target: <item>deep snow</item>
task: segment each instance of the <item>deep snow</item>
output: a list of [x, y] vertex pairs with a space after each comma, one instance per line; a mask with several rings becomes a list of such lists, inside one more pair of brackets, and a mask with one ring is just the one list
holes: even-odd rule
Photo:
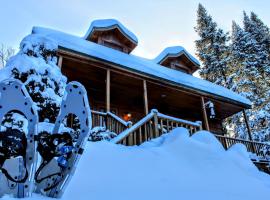
[[[169, 133], [159, 138], [145, 143], [140, 146], [131, 147], [127, 147], [106, 142], [88, 143], [85, 153], [79, 163], [77, 170], [68, 187], [62, 199], [65, 200], [83, 199], [103, 200], [107, 199], [116, 200], [153, 200], [177, 200], [182, 199], [195, 200], [199, 199], [206, 200], [241, 200], [268, 199], [270, 194], [270, 176], [259, 171], [250, 160], [245, 147], [239, 144], [226, 151], [213, 135], [205, 131], [201, 131], [189, 138], [186, 128], [178, 128]], [[34, 195], [31, 199], [48, 199], [38, 195]], [[5, 200], [10, 199], [8, 196], [2, 199]]]

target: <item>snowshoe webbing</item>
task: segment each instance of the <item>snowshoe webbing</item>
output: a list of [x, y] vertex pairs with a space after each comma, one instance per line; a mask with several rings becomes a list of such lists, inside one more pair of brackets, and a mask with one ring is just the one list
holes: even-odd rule
[[[41, 178], [37, 178], [42, 170], [53, 158], [58, 157], [57, 162], [58, 160], [58, 166], [62, 169], [63, 169], [67, 166], [65, 164], [70, 157], [72, 152], [73, 146], [72, 138], [69, 133], [57, 134], [51, 134], [44, 132], [43, 132], [38, 135], [37, 139], [38, 145], [37, 150], [42, 158], [42, 162], [35, 174], [35, 182], [40, 183], [44, 180], [50, 178], [54, 176], [60, 176], [60, 178], [62, 174], [60, 172], [51, 174], [47, 176]], [[56, 183], [43, 190], [47, 191], [51, 189], [57, 185], [59, 183]]]
[[[16, 183], [24, 183], [28, 177], [28, 171], [26, 167], [26, 156], [27, 140], [25, 134], [19, 130], [15, 129], [7, 128], [7, 130], [5, 131], [0, 132], [0, 168], [2, 172], [6, 177], [8, 179]], [[14, 158], [22, 155], [24, 166], [26, 170], [24, 177], [21, 179], [14, 178], [9, 174], [7, 170], [3, 168], [4, 162], [8, 159]]]

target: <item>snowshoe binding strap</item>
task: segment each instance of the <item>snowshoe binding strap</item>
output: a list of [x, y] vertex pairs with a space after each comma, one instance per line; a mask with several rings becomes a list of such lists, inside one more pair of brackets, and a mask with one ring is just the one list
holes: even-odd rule
[[[50, 134], [46, 132], [43, 132], [38, 135], [37, 140], [38, 145], [37, 150], [42, 158], [42, 162], [35, 174], [35, 179], [36, 183], [41, 183], [41, 182], [54, 176], [59, 176], [63, 175], [60, 172], [47, 175], [47, 176], [40, 178], [38, 178], [40, 174], [40, 173], [44, 168], [52, 159], [57, 158], [58, 166], [61, 168], [66, 168], [67, 166], [68, 159], [70, 158], [72, 151], [74, 147], [73, 146], [72, 138], [69, 133], [57, 134]], [[44, 191], [50, 190], [53, 186], [52, 184], [52, 186], [45, 188]]]
[[[26, 155], [27, 141], [26, 137], [24, 133], [16, 129], [14, 129], [8, 128], [6, 131], [0, 132], [0, 144], [1, 142], [0, 151], [0, 168], [2, 172], [6, 177], [8, 179], [13, 182], [18, 183], [24, 183], [28, 177], [28, 171], [26, 167]], [[21, 179], [14, 178], [9, 174], [7, 170], [3, 168], [3, 166], [4, 162], [8, 159], [14, 158], [19, 156], [22, 156], [25, 169], [25, 174], [23, 178]]]

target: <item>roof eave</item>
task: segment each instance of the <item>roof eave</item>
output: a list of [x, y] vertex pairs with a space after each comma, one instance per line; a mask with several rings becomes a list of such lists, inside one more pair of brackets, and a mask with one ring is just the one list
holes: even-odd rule
[[106, 31], [110, 30], [117, 29], [128, 39], [131, 40], [129, 41], [135, 45], [135, 48], [138, 44], [138, 41], [136, 41], [127, 34], [125, 32], [118, 24], [115, 24], [110, 26], [104, 27], [93, 27], [89, 33], [83, 38], [87, 39], [90, 38], [90, 37], [94, 31]]
[[165, 82], [170, 83], [174, 85], [178, 86], [185, 89], [197, 92], [198, 94], [202, 94], [211, 95], [217, 97], [217, 99], [223, 100], [223, 101], [231, 103], [243, 108], [244, 109], [251, 109], [251, 104], [248, 104], [238, 101], [228, 98], [223, 97], [223, 96], [212, 93], [206, 91], [200, 90], [200, 89], [178, 83], [174, 81], [165, 79], [160, 77], [155, 76], [151, 74], [143, 72], [140, 71], [129, 67], [125, 65], [121, 65], [107, 60], [96, 57], [80, 52], [74, 50], [61, 46], [59, 46], [59, 50], [67, 51], [80, 55], [87, 57], [91, 59], [108, 63], [112, 65], [117, 66], [123, 67], [129, 70], [129, 71], [139, 73], [155, 79], [161, 80]]

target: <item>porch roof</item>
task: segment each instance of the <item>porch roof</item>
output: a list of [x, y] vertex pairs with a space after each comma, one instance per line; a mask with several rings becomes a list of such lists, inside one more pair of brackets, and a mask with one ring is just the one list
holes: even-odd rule
[[202, 79], [195, 77], [191, 75], [162, 66], [156, 63], [152, 60], [129, 54], [126, 54], [104, 46], [88, 41], [83, 38], [55, 30], [41, 27], [33, 27], [32, 34], [40, 34], [50, 38], [54, 40], [58, 43], [60, 49], [63, 49], [78, 53], [96, 59], [106, 62], [111, 63], [124, 68], [128, 70], [137, 72], [143, 74], [147, 75], [176, 84], [180, 86], [191, 90], [216, 96], [226, 100], [229, 100], [236, 103], [241, 105], [246, 108], [251, 108], [251, 102], [246, 98], [230, 90]]

